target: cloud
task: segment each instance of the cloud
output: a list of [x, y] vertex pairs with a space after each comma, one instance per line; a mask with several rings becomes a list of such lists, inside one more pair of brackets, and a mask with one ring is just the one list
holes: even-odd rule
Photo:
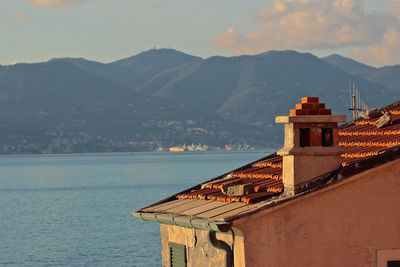
[[390, 14], [399, 19], [400, 19], [400, 0], [394, 0], [385, 8], [385, 12], [388, 14]]
[[394, 18], [391, 24], [387, 25], [388, 26], [385, 32], [382, 33], [382, 38], [378, 41], [374, 43], [363, 46], [354, 47], [349, 55], [360, 61], [373, 65], [392, 65], [400, 63], [400, 0], [393, 0], [385, 9], [385, 14]]
[[376, 44], [364, 47], [355, 47], [350, 55], [356, 59], [363, 62], [374, 65], [385, 65], [400, 64], [400, 31], [392, 29], [384, 34], [382, 41]]
[[10, 65], [14, 65], [18, 63], [18, 61], [13, 61], [10, 63]]
[[54, 8], [64, 8], [69, 7], [73, 5], [80, 4], [82, 4], [88, 0], [30, 0], [30, 1], [33, 5], [37, 7]]
[[12, 14], [12, 19], [15, 21], [21, 22], [25, 22], [25, 21], [29, 20], [29, 16], [21, 12], [16, 12]]
[[257, 11], [256, 16], [261, 25], [257, 30], [249, 30], [246, 35], [238, 33], [234, 27], [230, 27], [227, 31], [216, 37], [216, 47], [233, 49], [235, 54], [254, 54], [273, 49], [330, 49], [352, 47], [357, 48], [360, 55], [367, 51], [375, 51], [371, 47], [388, 47], [390, 42], [388, 36], [394, 36], [396, 31], [400, 29], [400, 0], [395, 0], [391, 3], [386, 12], [374, 11], [367, 11], [364, 7], [364, 0], [273, 0], [269, 7]]

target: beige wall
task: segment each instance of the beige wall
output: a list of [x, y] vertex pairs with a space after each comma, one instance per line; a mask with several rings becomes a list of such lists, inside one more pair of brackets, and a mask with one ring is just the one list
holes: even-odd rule
[[396, 160], [352, 177], [338, 184], [290, 201], [251, 216], [235, 221], [234, 225], [243, 231], [245, 244], [245, 254], [246, 266], [254, 267], [259, 266], [327, 266], [376, 266], [377, 249], [400, 248], [400, 160]]
[[[213, 247], [208, 240], [208, 231], [192, 229], [178, 226], [160, 224], [160, 229], [162, 241], [162, 263], [164, 267], [170, 266], [169, 251], [168, 241], [186, 245], [187, 252], [187, 267], [220, 267], [226, 265], [225, 251]], [[234, 230], [235, 233], [234, 238], [235, 241], [234, 246], [234, 260], [235, 266], [244, 266], [244, 256], [243, 237], [240, 232]], [[232, 246], [233, 239], [231, 231], [226, 233], [217, 233], [217, 239], [222, 240]]]

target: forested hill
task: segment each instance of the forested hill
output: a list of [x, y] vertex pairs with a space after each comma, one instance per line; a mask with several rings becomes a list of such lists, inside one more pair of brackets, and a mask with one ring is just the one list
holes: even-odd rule
[[318, 96], [337, 114], [347, 113], [349, 99], [348, 84], [349, 78], [358, 85], [367, 104], [378, 107], [396, 101], [393, 97], [399, 95], [399, 67], [389, 67], [390, 72], [351, 61], [351, 67], [345, 57], [333, 61], [328, 58], [320, 59], [311, 54], [292, 51], [272, 51], [252, 56], [199, 58], [171, 49], [154, 49], [110, 63], [104, 63], [78, 58], [60, 58], [41, 63], [0, 66], [0, 153], [43, 153], [129, 151], [146, 151], [186, 144], [200, 144], [211, 149], [220, 149], [226, 146], [246, 148], [280, 147], [283, 139], [283, 129], [273, 121], [276, 115], [286, 115], [302, 96]]

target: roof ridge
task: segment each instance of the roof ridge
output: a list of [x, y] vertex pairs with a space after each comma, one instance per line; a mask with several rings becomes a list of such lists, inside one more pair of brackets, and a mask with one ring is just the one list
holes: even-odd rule
[[[378, 112], [385, 111], [386, 111], [393, 108], [398, 107], [400, 106], [400, 100], [398, 100], [394, 102], [378, 109]], [[364, 119], [360, 117], [357, 118], [352, 120], [344, 123], [339, 126], [338, 129], [340, 130], [347, 127], [354, 125], [357, 121], [362, 120]]]

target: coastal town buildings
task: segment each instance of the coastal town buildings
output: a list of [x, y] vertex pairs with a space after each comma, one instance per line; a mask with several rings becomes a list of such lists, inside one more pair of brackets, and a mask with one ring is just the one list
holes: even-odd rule
[[133, 213], [134, 217], [145, 220], [159, 222], [162, 241], [162, 266], [364, 266], [393, 267], [400, 265], [400, 101], [338, 126], [346, 120], [344, 115], [333, 115], [317, 97], [305, 97], [288, 116], [278, 116], [275, 121], [285, 125], [285, 142], [283, 148], [277, 152], [176, 194]]

